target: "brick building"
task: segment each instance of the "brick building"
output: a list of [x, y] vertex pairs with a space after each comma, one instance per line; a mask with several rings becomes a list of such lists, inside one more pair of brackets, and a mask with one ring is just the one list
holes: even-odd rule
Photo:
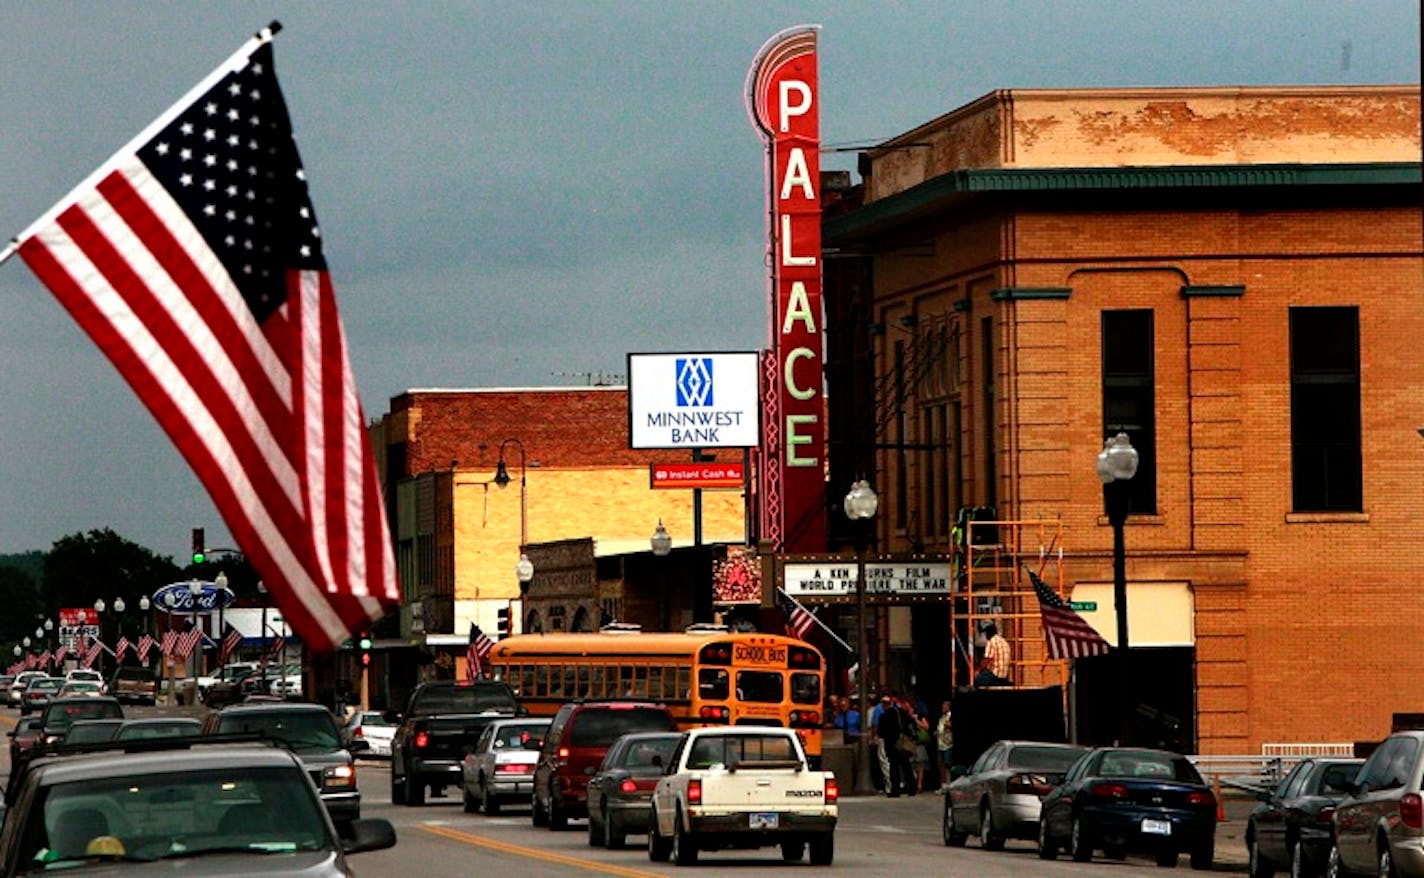
[[[833, 485], [871, 471], [881, 499], [877, 552], [948, 552], [956, 509], [991, 506], [1000, 520], [1061, 521], [1063, 561], [1054, 565], [1055, 585], [1099, 608], [1084, 615], [1113, 641], [1112, 538], [1093, 461], [1106, 436], [1125, 430], [1142, 456], [1124, 536], [1136, 713], [1183, 724], [1177, 744], [1201, 752], [1255, 752], [1266, 743], [1368, 740], [1387, 734], [1393, 712], [1424, 711], [1424, 653], [1409, 646], [1424, 628], [1424, 602], [1417, 598], [1424, 547], [1424, 385], [1419, 88], [1388, 87], [997, 91], [861, 155], [862, 187], [843, 195], [824, 225]], [[1099, 718], [1114, 700], [1114, 678], [1085, 660], [1072, 683], [1072, 723], [1080, 737], [1103, 737]], [[917, 636], [909, 663], [921, 673], [950, 660], [944, 640]], [[1017, 643], [1030, 654], [1041, 637], [1030, 623]], [[916, 622], [945, 619], [942, 607], [915, 608]]]
[[[401, 610], [400, 635], [410, 641], [442, 636], [462, 642], [472, 620], [493, 636], [499, 610], [521, 595], [515, 568], [523, 545], [536, 563], [530, 601], [542, 595], [560, 595], [562, 601], [524, 619], [540, 629], [598, 625], [596, 580], [622, 577], [620, 564], [593, 569], [600, 559], [629, 554], [650, 556], [649, 539], [660, 519], [674, 539], [674, 555], [683, 555], [694, 541], [693, 494], [690, 490], [651, 490], [648, 464], [684, 459], [676, 452], [632, 451], [628, 446], [628, 401], [625, 387], [522, 389], [412, 390], [391, 399], [390, 410], [373, 429], [378, 466], [383, 473], [405, 603]], [[704, 491], [702, 502], [702, 543], [744, 543], [744, 503], [739, 490]], [[558, 561], [559, 586], [554, 586], [555, 569], [546, 564], [541, 578], [540, 560], [567, 558], [562, 541], [582, 541], [586, 571], [574, 572], [570, 561]], [[602, 594], [615, 614], [648, 612], [658, 601], [640, 596], [625, 607], [622, 596], [604, 587]], [[675, 594], [672, 621], [684, 621], [691, 600], [682, 590]], [[588, 595], [572, 595], [564, 585], [575, 579], [589, 583]], [[508, 481], [502, 486], [496, 478], [503, 458]], [[557, 624], [548, 616], [555, 605]], [[517, 606], [513, 628], [520, 628]]]

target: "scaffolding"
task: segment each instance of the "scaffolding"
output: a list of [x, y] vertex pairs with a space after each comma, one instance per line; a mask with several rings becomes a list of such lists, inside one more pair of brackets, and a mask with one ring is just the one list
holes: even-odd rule
[[952, 622], [955, 639], [953, 678], [959, 686], [971, 684], [982, 655], [982, 645], [975, 642], [984, 625], [992, 621], [1011, 647], [1010, 679], [1016, 688], [1061, 686], [1066, 694], [1069, 680], [1068, 661], [1049, 658], [1041, 626], [1039, 603], [1026, 568], [1035, 571], [1051, 590], [1063, 595], [1063, 570], [1062, 521], [1056, 519], [1011, 521], [973, 520], [966, 522], [962, 536]]

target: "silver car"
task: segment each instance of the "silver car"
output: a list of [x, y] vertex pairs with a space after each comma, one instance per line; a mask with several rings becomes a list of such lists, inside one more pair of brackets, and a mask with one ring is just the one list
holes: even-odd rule
[[1404, 731], [1392, 735], [1383, 741], [1366, 760], [1346, 789], [1348, 796], [1336, 805], [1333, 817], [1334, 838], [1328, 857], [1327, 873], [1332, 877], [1353, 874], [1379, 875], [1394, 878], [1421, 878], [1424, 874], [1424, 752], [1424, 731]]
[[962, 846], [970, 835], [977, 835], [983, 848], [990, 850], [1002, 849], [1007, 838], [1037, 839], [1041, 798], [1060, 783], [1065, 773], [1089, 749], [1078, 745], [1022, 741], [999, 741], [989, 747], [965, 774], [951, 782], [945, 793], [941, 835], [946, 846]]
[[464, 810], [471, 813], [481, 810], [488, 815], [497, 814], [505, 801], [529, 802], [532, 796], [534, 771], [539, 758], [539, 748], [552, 720], [545, 718], [511, 718], [492, 721], [478, 739], [473, 751], [462, 760]]
[[106, 875], [155, 874], [153, 862], [163, 861], [168, 874], [345, 876], [351, 874], [345, 855], [391, 847], [397, 839], [387, 820], [356, 820], [344, 840], [340, 839], [299, 759], [285, 750], [259, 745], [184, 746], [180, 749], [98, 752], [77, 755], [41, 757], [29, 765], [16, 791], [0, 837], [0, 874], [69, 869], [102, 870]]

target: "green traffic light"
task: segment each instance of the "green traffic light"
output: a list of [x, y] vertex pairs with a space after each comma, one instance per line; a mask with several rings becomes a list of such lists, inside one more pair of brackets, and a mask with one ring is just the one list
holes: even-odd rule
[[192, 557], [193, 557], [193, 564], [201, 564], [205, 562], [205, 554], [199, 552], [195, 552]]
[[369, 650], [372, 645], [372, 640], [368, 637], [362, 637], [359, 641], [359, 648], [362, 650]]

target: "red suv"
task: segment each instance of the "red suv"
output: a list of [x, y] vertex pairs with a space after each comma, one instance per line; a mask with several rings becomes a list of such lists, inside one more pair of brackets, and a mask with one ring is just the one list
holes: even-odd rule
[[535, 771], [532, 801], [532, 819], [535, 826], [547, 826], [552, 830], [566, 829], [569, 818], [587, 817], [587, 788], [590, 777], [597, 770], [609, 748], [618, 738], [627, 733], [677, 731], [674, 717], [665, 705], [649, 701], [611, 700], [578, 702], [563, 705], [555, 715], [546, 735]]

